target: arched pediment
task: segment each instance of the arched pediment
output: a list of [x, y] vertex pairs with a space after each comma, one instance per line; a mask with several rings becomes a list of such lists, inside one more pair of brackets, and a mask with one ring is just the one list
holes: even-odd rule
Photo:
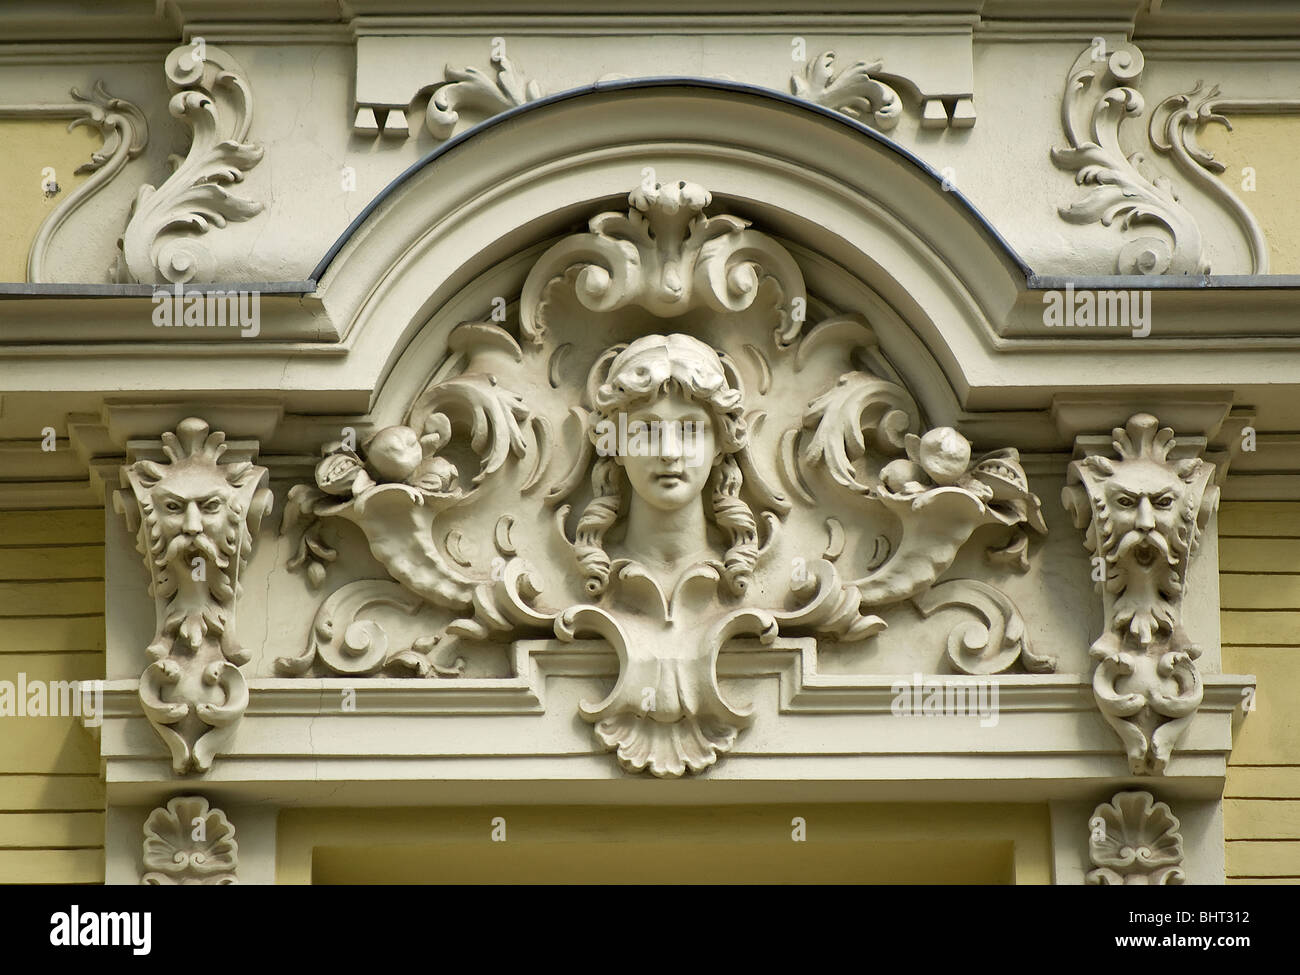
[[710, 189], [718, 210], [741, 216], [794, 254], [816, 298], [869, 315], [881, 329], [880, 343], [927, 394], [946, 386], [946, 407], [935, 397], [926, 408], [950, 416], [969, 385], [967, 368], [987, 373], [996, 322], [1005, 318], [1024, 287], [1027, 269], [967, 200], [909, 152], [850, 118], [767, 90], [717, 81], [654, 79], [607, 84], [530, 103], [454, 139], [393, 182], [356, 221], [318, 268], [319, 296], [345, 336], [349, 371], [374, 377], [376, 415], [390, 418], [426, 376], [408, 375], [404, 355], [421, 364], [436, 356], [452, 321], [484, 316], [487, 298], [499, 296], [513, 304], [539, 249], [622, 200], [648, 169], [664, 180], [688, 180]]

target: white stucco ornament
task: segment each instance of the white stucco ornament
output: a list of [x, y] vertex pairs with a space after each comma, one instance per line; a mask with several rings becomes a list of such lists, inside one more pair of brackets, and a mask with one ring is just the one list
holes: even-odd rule
[[240, 668], [251, 656], [240, 645], [236, 630], [236, 611], [244, 571], [262, 518], [273, 504], [266, 470], [247, 461], [219, 462], [227, 449], [224, 432], [212, 432], [206, 422], [192, 416], [161, 437], [165, 463], [142, 458], [121, 471], [129, 490], [116, 492], [115, 504], [137, 536], [137, 546], [151, 574], [151, 592], [156, 602], [157, 632], [146, 651], [153, 661], [140, 677], [139, 696], [144, 713], [170, 749], [175, 773], [207, 771], [247, 707], [248, 688]]
[[1164, 802], [1156, 802], [1151, 794], [1143, 791], [1117, 793], [1110, 802], [1099, 805], [1090, 820], [1089, 856], [1094, 868], [1085, 877], [1087, 885], [1182, 885], [1187, 878], [1182, 867], [1184, 852], [1179, 821]]
[[1182, 626], [1182, 604], [1190, 565], [1201, 532], [1217, 504], [1219, 489], [1210, 484], [1215, 466], [1199, 458], [1169, 459], [1175, 445], [1173, 431], [1148, 414], [1136, 414], [1112, 433], [1117, 460], [1096, 453], [1071, 464], [1063, 502], [1085, 534], [1085, 545], [1104, 569], [1104, 629], [1090, 650], [1097, 663], [1092, 687], [1103, 716], [1121, 738], [1133, 774], [1162, 774], [1203, 700], [1202, 680], [1195, 662], [1201, 651]]
[[[314, 482], [291, 490], [285, 529], [302, 532], [294, 562], [322, 583], [338, 554], [321, 532], [333, 518], [357, 525], [390, 578], [347, 582], [324, 600], [303, 654], [278, 661], [281, 674], [472, 676], [478, 659], [513, 641], [555, 639], [615, 650], [620, 674], [606, 694], [580, 701], [579, 713], [625, 770], [669, 777], [706, 771], [732, 748], [752, 719], [750, 704], [729, 698], [718, 680], [718, 655], [731, 641], [810, 636], [829, 645], [862, 643], [886, 628], [891, 613], [926, 617], [944, 608], [969, 615], [933, 653], [966, 674], [1052, 669], [1055, 661], [1032, 654], [1023, 620], [1009, 598], [986, 581], [941, 578], [977, 530], [1023, 555], [1025, 533], [1047, 530], [1014, 448], [979, 454], [954, 427], [923, 428], [917, 405], [878, 350], [873, 331], [859, 315], [807, 311], [825, 307], [807, 294], [800, 268], [786, 248], [736, 216], [707, 214], [712, 194], [685, 180], [634, 189], [626, 213], [598, 213], [587, 232], [562, 239], [538, 258], [522, 287], [517, 322], [465, 321], [450, 333], [447, 353], [400, 423], [383, 428], [357, 449], [327, 443]], [[379, 617], [431, 621], [418, 638], [397, 643]]]
[[166, 58], [165, 73], [173, 95], [167, 108], [192, 130], [192, 139], [184, 158], [174, 157], [174, 170], [160, 186], [144, 185], [138, 191], [124, 232], [118, 243], [120, 252], [113, 274], [118, 282], [164, 283], [209, 282], [219, 279], [218, 261], [203, 235], [232, 221], [247, 221], [263, 210], [263, 203], [236, 194], [232, 189], [263, 158], [264, 148], [248, 139], [252, 123], [253, 98], [246, 73], [230, 53], [213, 45], [185, 44], [174, 49]]
[[1117, 222], [1123, 234], [1114, 265], [1118, 274], [1205, 274], [1211, 269], [1204, 255], [1202, 233], [1193, 215], [1182, 202], [1170, 178], [1156, 173], [1141, 152], [1125, 153], [1119, 136], [1124, 120], [1140, 117], [1147, 107], [1135, 85], [1140, 81], [1146, 64], [1140, 50], [1130, 43], [1108, 51], [1101, 42], [1080, 52], [1069, 72], [1062, 100], [1061, 119], [1069, 145], [1051, 149], [1051, 159], [1058, 167], [1074, 173], [1077, 184], [1089, 188], [1079, 199], [1057, 209], [1064, 221], [1077, 224], [1101, 223], [1107, 227]]
[[144, 828], [142, 885], [237, 885], [238, 851], [234, 827], [221, 809], [213, 807], [202, 796], [181, 796], [169, 800], [165, 806], [154, 809], [146, 819]]

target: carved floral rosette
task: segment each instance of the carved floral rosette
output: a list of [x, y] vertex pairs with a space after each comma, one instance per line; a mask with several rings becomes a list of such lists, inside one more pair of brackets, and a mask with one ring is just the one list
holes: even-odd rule
[[150, 592], [156, 603], [157, 630], [146, 652], [153, 659], [140, 678], [139, 697], [145, 714], [169, 748], [176, 773], [208, 770], [246, 709], [249, 691], [240, 667], [250, 656], [239, 644], [236, 632], [236, 609], [245, 570], [260, 523], [273, 502], [266, 469], [247, 461], [219, 462], [227, 449], [224, 432], [212, 432], [205, 421], [191, 417], [161, 437], [165, 463], [142, 459], [122, 469], [122, 479], [130, 488], [115, 493], [115, 507], [125, 516], [151, 577]]
[[1093, 679], [1094, 696], [1103, 716], [1122, 740], [1133, 774], [1162, 774], [1204, 698], [1201, 677], [1195, 662], [1201, 651], [1182, 627], [1182, 608], [1189, 568], [1202, 530], [1217, 505], [1219, 489], [1211, 485], [1215, 466], [1199, 458], [1170, 459], [1176, 445], [1173, 433], [1150, 414], [1136, 414], [1112, 433], [1117, 460], [1095, 453], [1072, 463], [1062, 498], [1097, 565], [1104, 569], [1103, 596], [1105, 628], [1090, 650], [1097, 663]]
[[[924, 428], [921, 412], [879, 350], [872, 329], [859, 315], [838, 313], [807, 295], [799, 266], [787, 250], [736, 215], [710, 215], [711, 194], [697, 184], [642, 184], [629, 195], [627, 211], [598, 213], [585, 233], [564, 238], [541, 255], [528, 275], [510, 321], [466, 321], [451, 331], [445, 356], [402, 420], [355, 446], [342, 440], [324, 445], [314, 484], [292, 488], [283, 529], [299, 533], [293, 562], [319, 587], [337, 555], [330, 522], [355, 524], [390, 578], [349, 582], [324, 599], [304, 653], [277, 662], [281, 674], [473, 674], [479, 655], [521, 639], [596, 640], [619, 657], [619, 676], [604, 698], [581, 703], [580, 713], [625, 770], [669, 777], [706, 770], [733, 746], [751, 718], [747, 706], [726, 699], [718, 679], [717, 656], [734, 639], [771, 643], [779, 634], [856, 644], [886, 628], [888, 613], [964, 609], [977, 617], [949, 641], [948, 659], [958, 671], [1051, 670], [1055, 661], [1032, 654], [1020, 615], [1005, 595], [979, 579], [940, 579], [979, 528], [1000, 547], [993, 560], [1023, 569], [1029, 532], [1047, 529], [1014, 448], [974, 454], [969, 441], [952, 427]], [[694, 451], [677, 433], [646, 449], [610, 440], [629, 420], [644, 427], [697, 431], [703, 445]], [[426, 629], [415, 640], [396, 642], [377, 618], [384, 613]]]

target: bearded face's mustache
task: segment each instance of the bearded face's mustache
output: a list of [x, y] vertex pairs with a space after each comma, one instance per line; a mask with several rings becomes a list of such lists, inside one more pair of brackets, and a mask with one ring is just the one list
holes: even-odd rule
[[157, 561], [157, 566], [163, 567], [175, 561], [179, 561], [192, 551], [197, 553], [217, 569], [226, 569], [229, 564], [229, 558], [223, 555], [210, 537], [204, 534], [192, 535], [180, 533], [171, 540], [162, 556]]
[[1159, 532], [1134, 529], [1126, 533], [1120, 540], [1112, 556], [1115, 561], [1131, 559], [1141, 565], [1151, 565], [1162, 559], [1166, 566], [1176, 566], [1176, 560], [1170, 548], [1168, 540]]

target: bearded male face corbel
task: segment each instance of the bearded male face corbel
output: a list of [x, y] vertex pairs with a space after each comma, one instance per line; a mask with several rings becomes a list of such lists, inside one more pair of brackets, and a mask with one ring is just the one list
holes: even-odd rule
[[1172, 431], [1148, 414], [1137, 414], [1112, 434], [1118, 460], [1095, 454], [1071, 464], [1062, 500], [1085, 535], [1085, 544], [1102, 572], [1105, 629], [1090, 650], [1097, 663], [1093, 681], [1094, 695], [1104, 718], [1122, 739], [1133, 774], [1162, 774], [1200, 705], [1203, 694], [1201, 678], [1194, 662], [1201, 652], [1182, 627], [1181, 611], [1190, 564], [1201, 531], [1217, 503], [1218, 489], [1209, 486], [1215, 466], [1197, 458], [1170, 461], [1175, 444]]
[[239, 578], [247, 563], [261, 518], [272, 505], [267, 469], [246, 462], [218, 463], [227, 448], [224, 432], [212, 432], [203, 420], [189, 418], [161, 439], [170, 464], [141, 459], [122, 471], [137, 504], [132, 506], [119, 491], [115, 503], [137, 535], [137, 549], [145, 557], [157, 610], [157, 631], [147, 651], [154, 660], [141, 676], [139, 692], [143, 711], [170, 749], [175, 772], [206, 771], [247, 707], [248, 690], [239, 666], [249, 661], [249, 654], [239, 646], [235, 631], [235, 610], [240, 589]]

